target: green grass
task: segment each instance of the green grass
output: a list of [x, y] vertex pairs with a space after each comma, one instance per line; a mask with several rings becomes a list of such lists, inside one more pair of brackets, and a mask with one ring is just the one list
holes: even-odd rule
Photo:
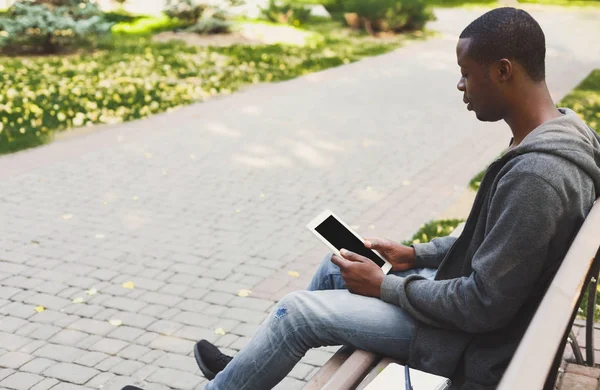
[[147, 30], [136, 23], [136, 28], [121, 30], [114, 40], [103, 45], [101, 50], [91, 53], [80, 53], [67, 56], [27, 57], [0, 57], [0, 73], [3, 79], [0, 88], [0, 153], [7, 153], [42, 144], [51, 140], [54, 133], [77, 127], [105, 123], [117, 123], [146, 117], [218, 95], [229, 94], [246, 85], [257, 83], [286, 80], [312, 72], [356, 61], [366, 57], [384, 53], [399, 47], [404, 40], [418, 38], [414, 35], [401, 36], [388, 40], [378, 40], [329, 26], [329, 33], [325, 34], [315, 32], [305, 47], [281, 44], [249, 47], [239, 45], [222, 48], [204, 48], [187, 46], [178, 42], [154, 43], [147, 37], [135, 36], [145, 34]]
[[576, 88], [559, 102], [558, 107], [567, 107], [577, 112], [584, 121], [591, 127], [600, 133], [600, 69], [596, 69], [589, 74]]
[[187, 26], [186, 23], [177, 19], [171, 18], [163, 14], [156, 16], [152, 16], [142, 17], [134, 20], [121, 22], [114, 25], [111, 30], [113, 34], [135, 36], [149, 36], [153, 34], [165, 31], [170, 31], [178, 28]]

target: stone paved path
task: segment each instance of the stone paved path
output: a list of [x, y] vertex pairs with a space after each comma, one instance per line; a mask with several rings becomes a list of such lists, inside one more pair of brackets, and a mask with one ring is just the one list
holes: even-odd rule
[[[118, 389], [125, 383], [138, 383], [149, 389], [201, 389], [205, 383], [191, 356], [193, 341], [205, 337], [232, 353], [242, 348], [277, 299], [290, 290], [304, 288], [316, 264], [326, 251], [303, 226], [320, 211], [330, 207], [365, 235], [382, 235], [400, 240], [408, 237], [424, 222], [439, 215], [460, 195], [470, 178], [503, 150], [511, 135], [503, 124], [482, 125], [466, 110], [455, 87], [459, 73], [455, 63], [454, 44], [461, 29], [482, 11], [442, 10], [434, 27], [445, 33], [438, 38], [408, 46], [393, 53], [283, 83], [261, 86], [230, 96], [133, 123], [111, 127], [0, 159], [0, 388], [64, 390], [90, 388]], [[600, 28], [588, 13], [535, 10], [549, 37], [548, 79], [557, 99], [598, 65]], [[298, 389], [330, 355], [332, 348], [311, 351], [279, 388]], [[240, 289], [253, 290], [249, 298], [236, 296]], [[71, 303], [76, 298], [83, 298], [84, 303]], [[135, 289], [122, 287], [132, 281]], [[226, 335], [214, 333], [220, 327]]]

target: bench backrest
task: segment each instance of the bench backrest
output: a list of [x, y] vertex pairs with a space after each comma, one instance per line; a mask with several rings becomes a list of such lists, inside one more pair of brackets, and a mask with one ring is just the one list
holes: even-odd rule
[[567, 333], [575, 315], [587, 282], [592, 276], [597, 278], [599, 275], [591, 275], [590, 269], [598, 269], [592, 266], [600, 262], [600, 202], [596, 201], [568, 251], [558, 271], [549, 287], [499, 385], [498, 390], [531, 389], [543, 389], [549, 374], [553, 376], [551, 370], [556, 359], [556, 354], [564, 348]]

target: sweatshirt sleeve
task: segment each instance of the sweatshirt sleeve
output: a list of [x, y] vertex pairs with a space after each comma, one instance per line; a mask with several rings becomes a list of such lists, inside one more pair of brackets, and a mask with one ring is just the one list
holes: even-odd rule
[[385, 276], [381, 289], [381, 300], [400, 306], [418, 320], [429, 325], [449, 329], [457, 329], [473, 333], [490, 331], [504, 326], [514, 315], [533, 289], [536, 281], [541, 274], [549, 252], [550, 242], [555, 234], [565, 209], [562, 199], [557, 190], [545, 179], [533, 173], [509, 173], [500, 180], [491, 202], [487, 217], [486, 234], [482, 243], [472, 258], [472, 273], [468, 276], [445, 280], [429, 280], [417, 275], [411, 275], [405, 278], [389, 275]]
[[437, 269], [447, 253], [456, 240], [456, 238], [448, 236], [446, 237], [433, 238], [429, 243], [415, 244], [410, 245], [415, 249], [415, 268], [433, 268]]

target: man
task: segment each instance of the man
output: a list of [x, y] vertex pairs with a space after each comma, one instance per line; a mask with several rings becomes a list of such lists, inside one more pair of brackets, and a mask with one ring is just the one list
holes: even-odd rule
[[272, 388], [287, 375], [310, 348], [331, 345], [347, 345], [406, 361], [411, 367], [452, 378], [454, 389], [490, 389], [496, 387], [563, 257], [600, 191], [600, 137], [571, 110], [555, 108], [545, 82], [545, 37], [539, 25], [527, 12], [511, 8], [498, 8], [473, 21], [462, 33], [456, 48], [461, 74], [458, 86], [468, 109], [474, 112], [480, 121], [506, 121], [513, 134], [509, 150], [489, 166], [462, 234], [458, 239], [445, 237], [408, 247], [383, 239], [366, 240], [365, 246], [379, 250], [394, 266], [387, 276], [370, 260], [346, 251], [340, 256], [326, 256], [307, 290], [285, 296], [244, 349], [232, 359], [204, 340], [196, 344], [194, 353], [202, 371], [209, 380], [206, 390], [260, 390]]

